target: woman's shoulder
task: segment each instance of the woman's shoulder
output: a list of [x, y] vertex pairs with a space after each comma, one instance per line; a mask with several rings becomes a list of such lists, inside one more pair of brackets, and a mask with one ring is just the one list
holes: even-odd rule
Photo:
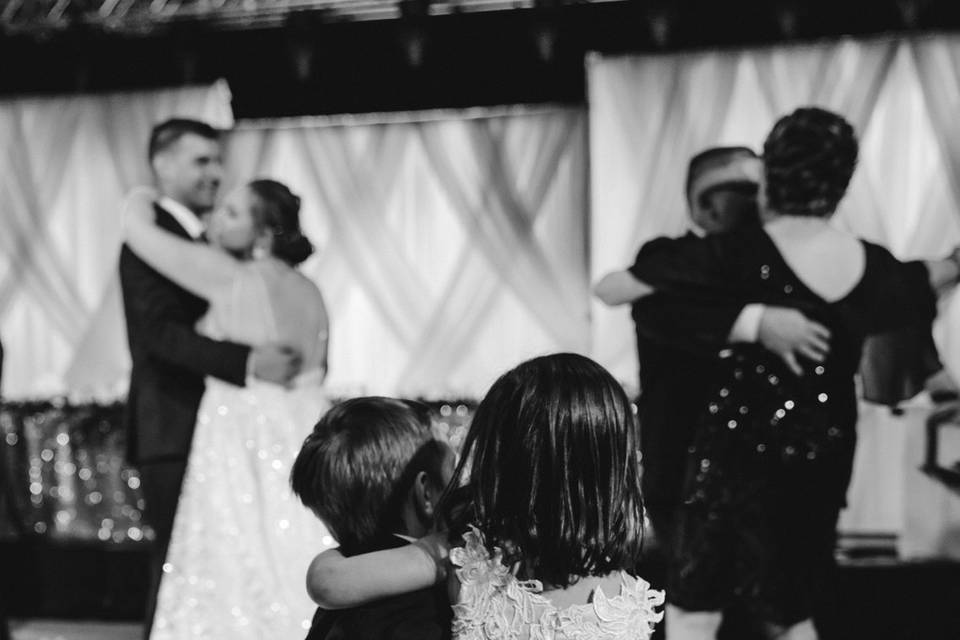
[[272, 287], [280, 287], [291, 293], [304, 298], [307, 303], [322, 299], [320, 291], [315, 282], [297, 269], [278, 259], [263, 259], [244, 261], [240, 270], [245, 277], [255, 277], [265, 281]]
[[322, 296], [319, 287], [314, 280], [309, 277], [300, 270], [296, 268], [284, 265], [288, 269], [287, 276], [291, 282], [291, 286], [296, 288], [304, 297], [312, 303], [318, 302], [322, 303]]
[[323, 299], [318, 285], [306, 275], [298, 269], [284, 265], [287, 269], [286, 274], [286, 278], [292, 290], [296, 291], [299, 295], [303, 297], [304, 301], [311, 305], [322, 304]]

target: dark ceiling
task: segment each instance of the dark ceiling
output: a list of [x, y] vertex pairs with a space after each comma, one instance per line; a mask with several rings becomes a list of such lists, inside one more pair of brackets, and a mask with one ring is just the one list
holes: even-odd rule
[[[105, 16], [104, 3], [115, 8], [142, 0], [72, 0], [83, 11], [59, 16], [60, 23], [44, 22], [44, 12], [30, 15], [9, 10], [13, 0], [0, 0], [0, 22], [6, 26], [0, 38], [0, 94], [85, 92], [175, 85], [226, 77], [233, 93], [235, 114], [241, 118], [548, 102], [576, 103], [585, 100], [584, 53], [588, 51], [617, 52], [659, 52], [805, 41], [849, 35], [960, 30], [960, 0], [684, 0], [677, 2], [608, 1], [604, 2], [449, 0], [445, 2], [354, 0], [351, 6], [393, 13], [357, 15], [304, 7], [307, 0], [268, 0], [276, 4], [286, 2], [287, 10], [255, 19], [218, 19], [210, 13], [165, 20], [90, 20], [87, 15]], [[225, 7], [234, 0], [204, 0]]]

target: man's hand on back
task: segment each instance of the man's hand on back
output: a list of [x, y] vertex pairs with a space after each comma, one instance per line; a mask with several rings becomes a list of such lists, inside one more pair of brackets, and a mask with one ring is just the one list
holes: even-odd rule
[[798, 357], [802, 356], [815, 362], [822, 362], [829, 352], [830, 331], [824, 326], [808, 318], [798, 310], [789, 308], [765, 306], [760, 320], [757, 341], [770, 351], [781, 357], [796, 375], [802, 375], [803, 371], [798, 362]]
[[251, 372], [254, 377], [266, 381], [282, 385], [288, 384], [300, 371], [302, 364], [302, 356], [295, 350], [287, 345], [271, 344], [253, 348], [250, 355], [252, 360]]

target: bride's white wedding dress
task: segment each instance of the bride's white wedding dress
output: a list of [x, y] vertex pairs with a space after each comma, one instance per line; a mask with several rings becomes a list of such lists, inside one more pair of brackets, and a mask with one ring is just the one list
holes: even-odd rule
[[[302, 638], [307, 633], [314, 608], [305, 591], [305, 573], [312, 557], [332, 543], [321, 522], [293, 496], [289, 486], [289, 470], [303, 441], [328, 405], [321, 387], [322, 373], [317, 366], [301, 374], [290, 389], [253, 380], [244, 389], [210, 378], [201, 405], [158, 598], [157, 609], [151, 639], [257, 639]], [[241, 267], [231, 287], [210, 300], [210, 309], [200, 328], [204, 335], [254, 345], [282, 341], [264, 274], [272, 266], [251, 262]]]

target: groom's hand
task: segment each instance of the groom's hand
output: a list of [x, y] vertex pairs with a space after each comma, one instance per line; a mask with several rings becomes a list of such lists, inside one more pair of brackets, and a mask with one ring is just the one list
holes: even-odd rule
[[781, 357], [796, 375], [802, 375], [803, 371], [798, 362], [799, 355], [815, 362], [822, 362], [829, 353], [830, 331], [824, 326], [808, 318], [798, 310], [789, 308], [765, 306], [760, 321], [757, 339], [765, 348]]
[[302, 363], [302, 357], [297, 351], [287, 346], [275, 344], [253, 347], [250, 356], [252, 360], [251, 369], [253, 376], [262, 380], [282, 385], [289, 383], [300, 371]]

